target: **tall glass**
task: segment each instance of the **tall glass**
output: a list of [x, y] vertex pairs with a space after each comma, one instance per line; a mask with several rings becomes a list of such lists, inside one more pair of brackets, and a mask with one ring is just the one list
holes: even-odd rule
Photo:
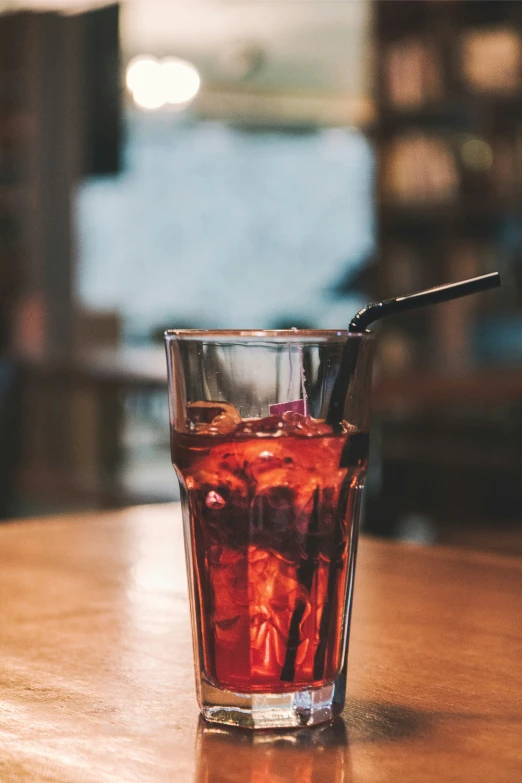
[[331, 719], [340, 713], [344, 705], [348, 638], [361, 494], [368, 461], [368, 426], [373, 340], [370, 334], [349, 334], [343, 331], [173, 331], [166, 332], [172, 459], [181, 487], [198, 699], [202, 715], [210, 721], [254, 728], [271, 728], [310, 725]]

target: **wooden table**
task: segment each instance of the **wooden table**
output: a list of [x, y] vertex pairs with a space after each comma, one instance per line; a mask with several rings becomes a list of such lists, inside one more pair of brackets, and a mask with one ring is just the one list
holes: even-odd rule
[[445, 548], [428, 548], [367, 540], [360, 543], [349, 672], [349, 699], [343, 719], [332, 726], [270, 734], [216, 729], [199, 723], [194, 691], [191, 646], [179, 506], [172, 505], [10, 524], [0, 527], [0, 782], [5, 783], [149, 783], [175, 781], [206, 783], [400, 783], [520, 783], [522, 776], [522, 560]]

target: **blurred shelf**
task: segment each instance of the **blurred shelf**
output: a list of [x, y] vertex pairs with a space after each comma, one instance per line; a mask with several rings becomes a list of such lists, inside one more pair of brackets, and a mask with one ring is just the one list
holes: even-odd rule
[[[415, 410], [421, 407], [466, 403], [472, 400], [477, 403], [505, 400], [522, 401], [522, 367], [510, 369], [476, 369], [457, 375], [445, 375], [439, 371], [416, 372], [395, 378], [384, 378], [375, 382], [373, 405], [376, 410], [398, 410], [405, 407]], [[167, 384], [165, 352], [162, 348], [149, 347], [88, 351], [74, 355], [69, 361], [41, 357], [23, 359], [23, 366], [27, 371], [36, 373], [40, 378], [60, 380], [64, 378], [79, 384], [87, 382], [122, 386], [126, 388], [165, 389]]]
[[170, 469], [172, 480], [170, 487], [165, 481], [165, 488], [158, 487], [158, 481], [151, 487], [142, 486], [134, 487], [122, 476], [121, 480], [102, 481], [97, 477], [45, 468], [40, 465], [27, 465], [19, 476], [17, 490], [24, 502], [45, 503], [59, 502], [65, 510], [78, 504], [83, 508], [118, 508], [133, 505], [168, 502], [177, 499], [175, 475], [167, 456], [166, 463]]
[[446, 126], [450, 129], [458, 123], [462, 129], [467, 123], [475, 125], [483, 119], [489, 122], [492, 114], [520, 111], [520, 118], [522, 122], [522, 88], [512, 93], [488, 92], [472, 92], [463, 88], [457, 96], [451, 95], [444, 99], [416, 106], [396, 106], [385, 103], [380, 107], [378, 117], [374, 127], [380, 127], [388, 132], [396, 128], [401, 131], [417, 126], [424, 128], [431, 126]]
[[477, 205], [472, 209], [464, 209], [461, 203], [457, 202], [442, 203], [438, 202], [411, 202], [393, 203], [384, 201], [381, 207], [381, 216], [383, 221], [404, 222], [434, 222], [449, 221], [453, 222], [459, 218], [472, 216], [477, 217], [482, 217], [489, 212], [488, 208]]
[[10, 213], [20, 205], [22, 190], [18, 183], [13, 184], [15, 185], [5, 184], [0, 185], [0, 216], [4, 213]]
[[20, 361], [25, 370], [34, 374], [43, 379], [56, 380], [68, 380], [78, 384], [87, 383], [122, 386], [132, 388], [164, 388], [167, 382], [165, 353], [163, 348], [131, 348], [97, 349], [74, 353], [69, 358], [40, 355], [21, 357]]
[[396, 107], [385, 105], [381, 107], [378, 120], [373, 127], [379, 127], [382, 132], [390, 133], [407, 131], [419, 127], [424, 128], [432, 126], [451, 126], [466, 116], [467, 109], [461, 100], [453, 101], [432, 103], [414, 107]]
[[456, 471], [474, 469], [479, 476], [487, 474], [521, 475], [521, 467], [522, 445], [518, 442], [505, 443], [500, 432], [492, 442], [491, 434], [495, 429], [494, 425], [490, 425], [489, 436], [474, 431], [466, 438], [457, 426], [453, 432], [445, 421], [444, 426], [436, 433], [433, 429], [418, 427], [416, 432], [409, 433], [402, 428], [384, 439], [380, 458], [396, 463], [400, 462], [413, 463], [425, 466], [426, 470], [437, 470], [437, 466], [443, 466], [445, 471], [452, 470]]
[[247, 126], [255, 126], [264, 125], [269, 127], [300, 126], [367, 127], [373, 122], [375, 115], [375, 107], [373, 101], [365, 97], [356, 97], [344, 93], [333, 94], [323, 91], [317, 93], [305, 91], [286, 92], [275, 89], [263, 89], [247, 85], [221, 85], [215, 82], [203, 89], [194, 104], [195, 113], [203, 119], [223, 119]]
[[513, 199], [508, 201], [500, 200], [495, 203], [485, 198], [482, 202], [478, 200], [472, 203], [467, 203], [460, 201], [449, 203], [382, 203], [380, 214], [382, 231], [391, 237], [405, 229], [425, 226], [438, 231], [442, 226], [451, 229], [472, 227], [479, 234], [483, 234], [487, 229], [496, 230], [500, 222], [509, 217], [517, 216], [522, 220], [522, 210], [520, 204]]
[[446, 376], [438, 372], [411, 373], [395, 379], [376, 381], [374, 393], [374, 409], [380, 412], [384, 411], [417, 410], [452, 405], [463, 405], [489, 403], [500, 401], [522, 402], [522, 368], [503, 370], [474, 370], [458, 376]]

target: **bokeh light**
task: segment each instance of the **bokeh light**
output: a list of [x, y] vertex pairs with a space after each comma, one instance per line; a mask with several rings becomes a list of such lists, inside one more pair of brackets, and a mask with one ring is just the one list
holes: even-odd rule
[[186, 105], [192, 101], [199, 92], [201, 81], [198, 71], [191, 63], [177, 58], [165, 58], [161, 63], [161, 76], [163, 84], [165, 103], [173, 105]]
[[198, 71], [191, 63], [175, 57], [168, 57], [161, 60], [151, 56], [142, 55], [135, 58], [128, 65], [126, 75], [126, 84], [133, 97], [135, 104], [139, 107], [146, 110], [156, 110], [166, 105], [174, 106], [181, 108], [187, 107], [197, 94], [200, 88], [201, 81]]
[[463, 145], [461, 149], [461, 154], [464, 164], [469, 168], [476, 171], [486, 171], [490, 169], [493, 164], [493, 152], [491, 147], [484, 139], [470, 137]]

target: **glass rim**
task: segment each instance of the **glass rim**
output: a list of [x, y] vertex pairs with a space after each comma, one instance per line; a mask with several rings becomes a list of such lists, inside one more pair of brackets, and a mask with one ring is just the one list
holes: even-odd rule
[[223, 330], [205, 329], [171, 329], [164, 332], [165, 341], [177, 340], [207, 342], [230, 342], [241, 341], [254, 342], [258, 341], [282, 343], [297, 342], [345, 343], [349, 339], [361, 340], [361, 338], [370, 339], [374, 338], [374, 333], [368, 330], [361, 332], [351, 332], [347, 330], [321, 329], [290, 329], [274, 330], [256, 329], [235, 330], [227, 329]]

